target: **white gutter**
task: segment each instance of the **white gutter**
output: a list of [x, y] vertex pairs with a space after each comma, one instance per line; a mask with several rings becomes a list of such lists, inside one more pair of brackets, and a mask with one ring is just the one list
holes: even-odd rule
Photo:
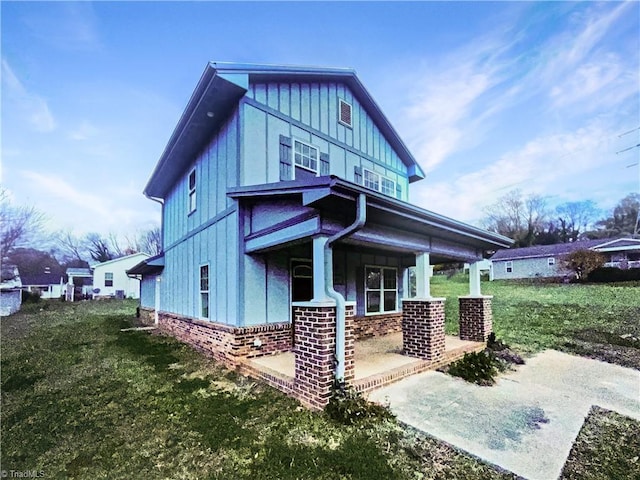
[[332, 247], [334, 243], [356, 232], [364, 227], [366, 220], [366, 194], [360, 193], [357, 200], [356, 220], [349, 226], [333, 235], [327, 239], [324, 249], [325, 277], [325, 291], [328, 296], [336, 301], [336, 362], [335, 377], [339, 380], [344, 380], [345, 372], [345, 323], [346, 311], [345, 298], [338, 292], [334, 289], [333, 280], [333, 251]]

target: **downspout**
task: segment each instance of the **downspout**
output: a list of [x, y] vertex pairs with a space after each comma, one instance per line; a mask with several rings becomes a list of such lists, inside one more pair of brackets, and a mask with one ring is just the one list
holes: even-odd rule
[[[154, 288], [154, 325], [157, 327], [159, 323], [160, 295], [160, 283], [161, 277], [157, 276]], [[145, 194], [149, 199], [156, 202], [160, 204], [162, 208], [161, 215], [161, 251], [164, 252], [164, 199], [159, 198], [150, 196]]]
[[337, 363], [335, 371], [335, 376], [337, 380], [344, 379], [345, 373], [345, 323], [346, 311], [345, 298], [338, 292], [334, 289], [333, 280], [333, 244], [342, 239], [356, 232], [364, 227], [366, 220], [366, 194], [360, 193], [357, 200], [356, 220], [349, 226], [328, 238], [324, 248], [325, 276], [325, 291], [327, 296], [335, 300], [336, 304], [336, 350], [335, 354]]

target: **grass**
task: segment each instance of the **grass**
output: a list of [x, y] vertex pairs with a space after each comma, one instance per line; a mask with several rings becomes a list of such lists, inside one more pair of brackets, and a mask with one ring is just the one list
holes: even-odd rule
[[[278, 391], [235, 374], [171, 338], [142, 332], [120, 332], [131, 325], [135, 304], [129, 300], [82, 303], [43, 302], [24, 306], [23, 311], [0, 321], [2, 409], [0, 464], [2, 470], [35, 470], [53, 478], [121, 478], [300, 479], [501, 479], [515, 478], [446, 445], [399, 425], [395, 420], [367, 422], [346, 426], [332, 422], [324, 413], [310, 412]], [[494, 294], [494, 324], [498, 337], [528, 353], [547, 348], [559, 348], [638, 367], [638, 287], [573, 285], [519, 286], [495, 282], [483, 285], [485, 293]], [[579, 476], [591, 465], [623, 465], [620, 478], [638, 478], [637, 458], [615, 445], [628, 446], [637, 452], [639, 422], [595, 410], [577, 440], [572, 459], [565, 467], [564, 478], [608, 478], [605, 474], [588, 477]], [[446, 281], [436, 277], [431, 288], [434, 295], [447, 295], [447, 330], [457, 332], [457, 296], [469, 292], [464, 277]], [[596, 443], [599, 435], [608, 440]]]
[[[640, 370], [640, 287], [637, 283], [629, 282], [616, 285], [544, 284], [528, 284], [499, 281], [481, 283], [483, 294], [494, 296], [492, 304], [494, 318], [493, 325], [496, 337], [526, 353], [533, 353], [550, 348], [593, 358]], [[431, 290], [433, 295], [446, 297], [446, 333], [458, 334], [458, 306], [457, 297], [468, 294], [468, 276], [458, 275], [448, 280], [443, 276], [433, 276]]]
[[274, 390], [228, 371], [172, 338], [141, 332], [119, 332], [130, 325], [136, 305], [129, 301], [103, 301], [77, 304], [52, 302], [25, 306], [23, 312], [1, 320], [2, 350], [2, 448], [0, 459], [3, 470], [43, 471], [47, 478], [126, 478], [295, 479], [504, 479], [512, 477], [434, 440], [415, 441], [394, 420], [360, 423], [348, 427], [331, 421], [324, 413], [306, 411], [295, 401]]

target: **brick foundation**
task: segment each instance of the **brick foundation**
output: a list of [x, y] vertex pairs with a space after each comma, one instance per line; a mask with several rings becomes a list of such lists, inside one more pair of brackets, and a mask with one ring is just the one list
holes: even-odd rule
[[459, 315], [460, 337], [463, 340], [467, 340], [479, 342], [486, 342], [492, 330], [492, 296], [483, 296], [473, 297], [470, 296], [466, 297], [459, 297]]
[[[290, 351], [292, 347], [291, 327], [289, 323], [278, 323], [263, 325], [243, 327], [235, 327], [218, 323], [188, 318], [164, 312], [159, 312], [159, 329], [171, 335], [184, 342], [189, 344], [231, 367], [237, 366], [243, 359]], [[253, 344], [256, 339], [260, 340], [260, 345]]]
[[396, 313], [365, 316], [355, 317], [354, 322], [354, 333], [356, 340], [392, 334], [402, 331], [402, 312]]
[[139, 307], [139, 315], [140, 313], [139, 319], [142, 324], [150, 326], [154, 325], [155, 319], [155, 310], [150, 308], [144, 307]]
[[444, 305], [445, 299], [413, 299], [403, 300], [402, 325], [404, 355], [434, 361], [443, 359], [445, 350], [445, 314]]
[[[332, 306], [313, 306], [310, 302], [308, 306], [294, 306], [295, 330], [294, 352], [295, 360], [295, 377], [294, 381], [295, 395], [304, 405], [316, 409], [322, 409], [328, 403], [331, 387], [334, 381], [336, 336], [336, 309]], [[355, 337], [353, 333], [353, 308], [347, 307], [345, 322], [345, 381], [352, 382], [354, 378], [354, 351]]]

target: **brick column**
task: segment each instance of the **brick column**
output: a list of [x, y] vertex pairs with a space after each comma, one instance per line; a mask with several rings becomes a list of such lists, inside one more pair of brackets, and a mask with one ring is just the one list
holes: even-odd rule
[[403, 309], [402, 324], [404, 354], [410, 356], [433, 361], [440, 359], [444, 356], [445, 348], [445, 321], [444, 298], [415, 299], [402, 300]]
[[492, 330], [492, 296], [464, 296], [459, 298], [459, 319], [460, 339], [481, 342], [486, 342]]
[[[297, 398], [304, 404], [312, 408], [321, 409], [328, 403], [331, 387], [334, 381], [336, 333], [335, 327], [336, 321], [336, 308], [332, 306], [314, 306], [312, 301], [303, 306], [300, 304], [294, 305], [295, 331], [294, 343], [295, 371], [295, 390]], [[347, 308], [345, 325], [346, 329], [345, 354], [345, 381], [352, 381], [354, 377], [354, 345], [353, 322], [353, 309]]]
[[345, 377], [344, 379], [347, 384], [353, 383], [355, 379], [355, 331], [354, 327], [355, 319], [355, 304], [351, 305], [347, 305], [345, 315]]

